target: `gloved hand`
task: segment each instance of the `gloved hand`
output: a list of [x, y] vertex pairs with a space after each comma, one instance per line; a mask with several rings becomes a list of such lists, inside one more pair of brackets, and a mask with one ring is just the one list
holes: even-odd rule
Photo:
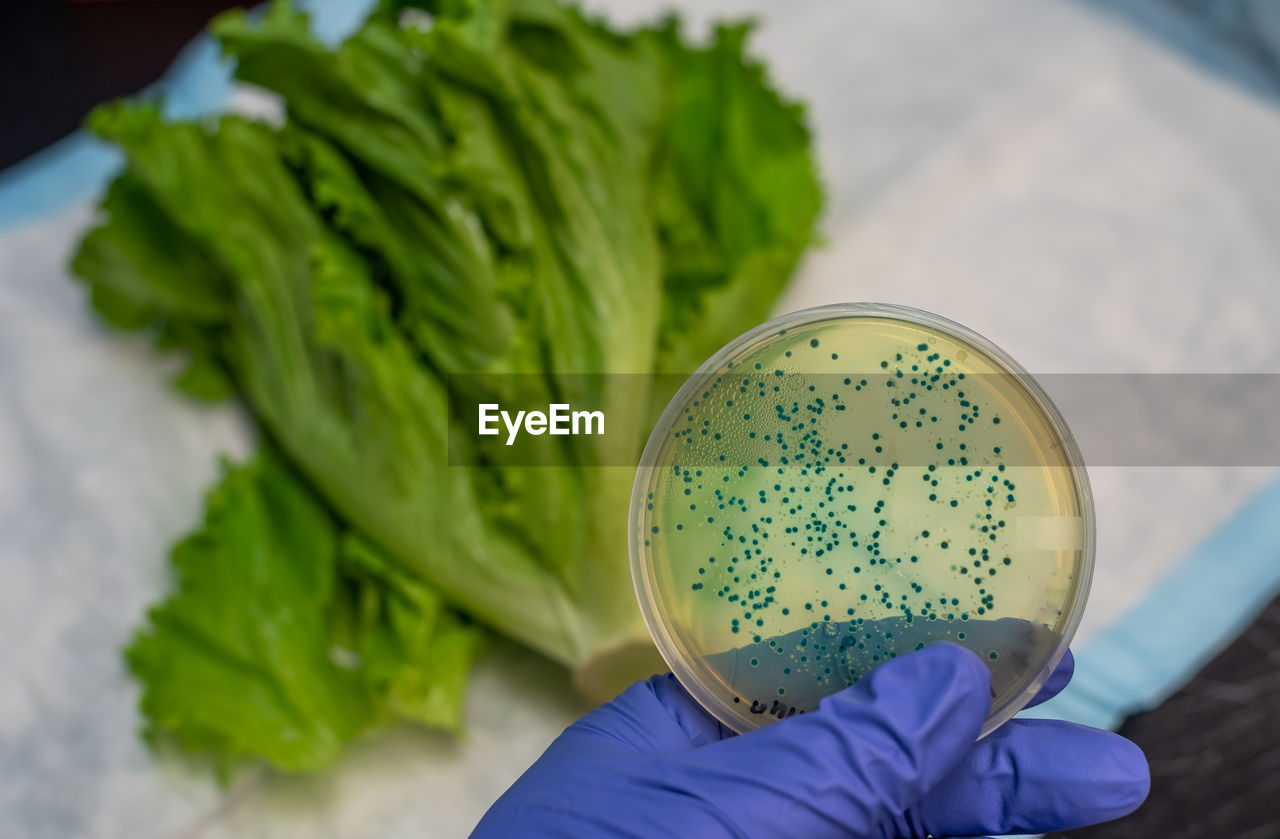
[[[975, 744], [990, 703], [989, 671], [976, 654], [952, 644], [939, 644], [885, 663], [853, 686], [823, 700], [817, 711], [785, 719], [737, 737], [702, 710], [669, 673], [638, 683], [568, 728], [484, 816], [472, 839], [524, 839], [528, 837], [760, 837], [911, 837], [1040, 832], [1075, 827], [1116, 818], [1135, 810], [1145, 798], [1150, 782], [1145, 757], [1135, 745], [1115, 734], [1057, 721], [1013, 720]], [[1065, 686], [1073, 670], [1069, 654], [1036, 700], [1042, 701]]]

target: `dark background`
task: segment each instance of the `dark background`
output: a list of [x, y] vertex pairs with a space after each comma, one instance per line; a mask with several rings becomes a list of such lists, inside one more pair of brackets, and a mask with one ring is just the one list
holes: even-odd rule
[[1146, 804], [1130, 816], [1111, 823], [1052, 835], [1064, 839], [1273, 839], [1280, 836], [1280, 716], [1280, 601], [1278, 597], [1241, 636], [1204, 668], [1190, 682], [1156, 709], [1128, 718], [1119, 732], [1138, 743], [1147, 754], [1152, 776], [1151, 794]]
[[157, 79], [182, 49], [218, 11], [244, 4], [223, 0], [134, 0], [130, 2], [64, 2], [58, 0], [18, 0], [4, 4], [6, 20], [0, 31], [0, 112], [5, 115], [0, 133], [0, 170], [73, 132], [94, 104], [136, 92]]

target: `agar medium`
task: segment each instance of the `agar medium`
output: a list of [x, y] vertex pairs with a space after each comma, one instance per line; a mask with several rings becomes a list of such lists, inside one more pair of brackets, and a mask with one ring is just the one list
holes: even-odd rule
[[1080, 453], [1062, 417], [1034, 380], [1013, 359], [979, 335], [942, 317], [897, 305], [846, 304], [795, 312], [754, 329], [725, 346], [688, 379], [663, 412], [646, 446], [633, 490], [630, 515], [632, 572], [644, 617], [660, 653], [688, 691], [713, 715], [738, 733], [816, 708], [820, 699], [857, 681], [882, 662], [943, 640], [975, 651], [991, 669], [993, 701], [983, 734], [1009, 719], [1036, 694], [1065, 652], [1084, 609], [1095, 551], [1092, 500]]

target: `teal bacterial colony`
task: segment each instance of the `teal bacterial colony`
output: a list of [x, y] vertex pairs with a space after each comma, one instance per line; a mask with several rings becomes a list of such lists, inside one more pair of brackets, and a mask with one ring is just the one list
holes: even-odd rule
[[1085, 538], [1078, 477], [1054, 426], [1020, 380], [971, 344], [941, 331], [898, 318], [861, 316], [829, 319], [771, 332], [704, 377], [664, 417], [643, 469], [644, 507], [638, 518], [651, 605], [672, 652], [682, 660], [711, 710], [738, 731], [816, 707], [819, 698], [855, 682], [881, 662], [944, 639], [977, 651], [993, 672], [993, 708], [1021, 696], [1057, 647], [1077, 597]]

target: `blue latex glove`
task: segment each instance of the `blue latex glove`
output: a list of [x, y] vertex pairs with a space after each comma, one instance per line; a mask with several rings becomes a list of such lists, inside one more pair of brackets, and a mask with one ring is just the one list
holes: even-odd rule
[[[1131, 812], [1145, 799], [1150, 781], [1144, 756], [1134, 744], [1111, 733], [1057, 721], [1013, 720], [975, 744], [990, 703], [989, 670], [975, 654], [956, 645], [939, 644], [885, 663], [852, 687], [823, 700], [818, 711], [785, 719], [737, 737], [702, 710], [669, 673], [639, 683], [569, 727], [487, 813], [473, 835], [476, 839], [523, 839], [527, 837], [760, 837], [912, 837], [1044, 832], [1109, 820]], [[1037, 700], [1048, 698], [1068, 682], [1072, 668], [1069, 654]]]

